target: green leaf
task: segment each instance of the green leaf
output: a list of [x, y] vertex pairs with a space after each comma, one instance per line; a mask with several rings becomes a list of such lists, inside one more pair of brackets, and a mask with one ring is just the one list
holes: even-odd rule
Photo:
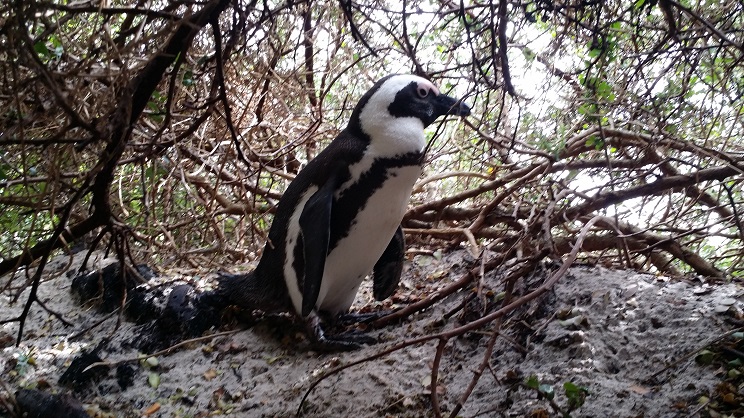
[[155, 175], [155, 169], [151, 166], [150, 166], [145, 169], [145, 177], [148, 181], [152, 181], [154, 179]]
[[436, 249], [432, 255], [437, 261], [441, 261], [443, 257], [443, 253], [441, 249]]
[[62, 43], [59, 37], [55, 35], [51, 35], [49, 39], [51, 43], [55, 48], [63, 46], [62, 45]]
[[596, 86], [596, 92], [598, 96], [606, 99], [610, 101], [615, 100], [615, 95], [611, 86], [605, 81], [600, 81]]
[[546, 384], [540, 384], [538, 390], [549, 400], [553, 400], [555, 395], [554, 389], [552, 385]]
[[267, 364], [271, 365], [280, 360], [285, 356], [282, 355], [277, 356], [267, 357], [266, 360]]
[[586, 147], [592, 147], [596, 149], [597, 150], [601, 150], [605, 145], [604, 141], [599, 137], [595, 135], [591, 135], [585, 142]]
[[157, 389], [160, 383], [160, 376], [158, 373], [152, 372], [148, 374], [148, 382], [151, 387]]
[[577, 385], [571, 382], [565, 382], [563, 386], [564, 387], [564, 391], [568, 399], [568, 402], [571, 409], [575, 409], [583, 405], [586, 397], [590, 393], [587, 387]]
[[182, 85], [186, 86], [190, 86], [194, 85], [193, 71], [187, 69], [184, 73], [182, 80]]
[[727, 363], [727, 367], [732, 368], [740, 367], [743, 364], [741, 359], [739, 358], [735, 358], [737, 359], [732, 360]]
[[156, 357], [148, 357], [144, 362], [147, 366], [148, 367], [153, 368], [158, 366], [159, 364], [159, 362]]
[[525, 382], [525, 385], [530, 388], [534, 389], [538, 389], [539, 385], [539, 381], [535, 375], [530, 375]]
[[581, 394], [589, 394], [588, 388], [581, 386], [575, 384], [571, 382], [565, 382], [563, 386], [565, 393], [569, 398]]
[[50, 54], [49, 50], [45, 42], [39, 41], [34, 46], [34, 48], [35, 52], [43, 57], [47, 57], [47, 59], [50, 55]]
[[715, 357], [715, 353], [711, 351], [707, 350], [702, 350], [696, 355], [695, 359], [699, 364], [708, 365], [712, 363]]
[[525, 59], [528, 63], [530, 63], [534, 61], [536, 57], [536, 55], [530, 48], [526, 47], [524, 47], [522, 51], [523, 54]]
[[152, 99], [158, 102], [162, 103], [164, 102], [166, 97], [157, 90], [154, 90], [151, 95]]

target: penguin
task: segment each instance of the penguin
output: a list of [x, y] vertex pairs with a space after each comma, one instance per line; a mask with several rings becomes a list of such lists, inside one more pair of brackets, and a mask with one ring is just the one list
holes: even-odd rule
[[290, 311], [305, 319], [311, 339], [320, 347], [336, 350], [355, 349], [360, 343], [344, 336], [326, 336], [323, 330], [324, 318], [333, 318], [348, 311], [364, 278], [371, 273], [373, 280], [373, 295], [379, 301], [391, 296], [396, 289], [403, 269], [405, 242], [401, 225], [414, 185], [421, 174], [427, 144], [424, 129], [443, 115], [468, 116], [471, 109], [459, 100], [441, 93], [433, 83], [417, 75], [387, 75], [375, 83], [361, 98], [352, 113], [348, 124], [333, 141], [301, 170], [290, 184], [279, 201], [263, 252], [255, 270], [247, 275], [224, 277], [235, 282], [225, 286], [233, 303], [241, 307], [269, 312]]

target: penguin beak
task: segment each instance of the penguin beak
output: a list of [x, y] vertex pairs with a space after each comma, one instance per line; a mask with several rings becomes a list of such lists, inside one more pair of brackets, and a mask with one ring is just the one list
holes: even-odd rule
[[440, 94], [434, 98], [435, 111], [439, 115], [469, 116], [471, 114], [471, 110], [469, 106], [459, 100], [443, 94]]

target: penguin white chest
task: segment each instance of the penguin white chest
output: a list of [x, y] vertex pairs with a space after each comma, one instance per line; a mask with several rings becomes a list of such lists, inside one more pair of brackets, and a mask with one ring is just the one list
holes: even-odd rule
[[367, 199], [366, 203], [359, 211], [346, 236], [340, 240], [327, 256], [324, 273], [316, 305], [318, 309], [336, 314], [345, 311], [351, 306], [361, 282], [371, 271], [375, 264], [390, 242], [406, 210], [413, 186], [421, 173], [421, 166], [406, 166], [388, 169], [386, 181]]

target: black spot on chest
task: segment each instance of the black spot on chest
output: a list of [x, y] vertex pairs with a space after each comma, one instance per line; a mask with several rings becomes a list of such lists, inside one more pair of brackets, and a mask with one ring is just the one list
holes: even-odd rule
[[369, 169], [362, 173], [358, 181], [347, 188], [334, 203], [331, 218], [329, 252], [333, 250], [341, 239], [347, 236], [352, 226], [356, 224], [356, 218], [360, 211], [365, 208], [370, 197], [383, 186], [386, 180], [398, 175], [390, 170], [397, 168], [422, 165], [423, 153], [413, 152], [390, 158], [382, 158], [375, 160]]

